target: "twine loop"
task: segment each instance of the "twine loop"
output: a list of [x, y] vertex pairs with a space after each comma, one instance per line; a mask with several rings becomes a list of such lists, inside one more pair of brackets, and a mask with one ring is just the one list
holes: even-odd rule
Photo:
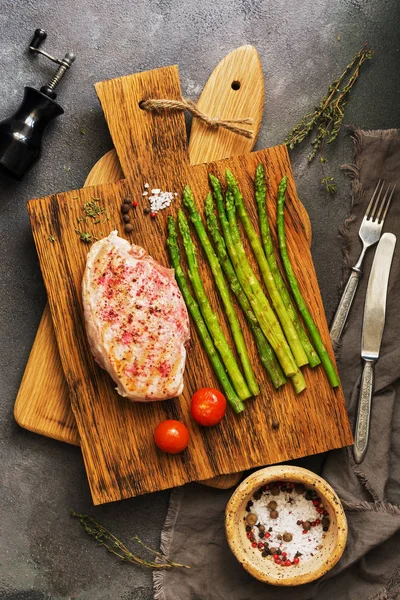
[[188, 111], [194, 118], [198, 118], [209, 126], [214, 129], [221, 127], [247, 138], [253, 138], [253, 131], [248, 128], [238, 126], [240, 125], [253, 124], [253, 119], [249, 118], [243, 118], [231, 120], [227, 119], [222, 119], [218, 117], [211, 117], [202, 112], [194, 102], [188, 99], [177, 100], [167, 99], [146, 99], [139, 104], [141, 108], [148, 111], [162, 112], [164, 110], [171, 110]]

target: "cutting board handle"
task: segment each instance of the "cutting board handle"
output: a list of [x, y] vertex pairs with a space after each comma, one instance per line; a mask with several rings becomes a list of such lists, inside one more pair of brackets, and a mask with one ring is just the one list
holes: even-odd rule
[[95, 85], [96, 92], [100, 101], [121, 166], [125, 177], [134, 178], [150, 171], [156, 172], [161, 165], [163, 170], [172, 172], [190, 163], [187, 148], [187, 136], [183, 111], [167, 111], [157, 112], [144, 110], [140, 107], [141, 101], [148, 99], [182, 99], [178, 69], [177, 65], [167, 67], [100, 82]]

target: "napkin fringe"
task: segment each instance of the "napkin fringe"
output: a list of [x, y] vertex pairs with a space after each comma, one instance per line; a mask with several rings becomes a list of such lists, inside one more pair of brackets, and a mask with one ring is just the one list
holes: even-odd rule
[[[168, 558], [172, 539], [172, 536], [182, 500], [183, 496], [183, 488], [176, 488], [171, 493], [166, 518], [161, 533], [160, 549], [163, 555]], [[153, 573], [153, 580], [154, 600], [166, 600], [163, 581], [165, 573], [163, 570], [155, 570]], [[160, 563], [164, 562], [162, 557], [156, 557], [155, 562]]]
[[343, 498], [341, 501], [345, 511], [360, 512], [372, 512], [387, 513], [393, 515], [400, 515], [400, 505], [393, 504], [384, 502], [375, 502], [371, 503], [366, 501], [359, 502], [357, 503], [344, 501]]
[[391, 577], [391, 578], [383, 589], [379, 591], [367, 600], [394, 600], [399, 597], [400, 589], [400, 563]]

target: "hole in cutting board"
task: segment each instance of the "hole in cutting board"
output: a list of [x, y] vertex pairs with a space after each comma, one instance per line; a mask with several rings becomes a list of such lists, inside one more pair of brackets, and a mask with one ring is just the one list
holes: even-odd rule
[[235, 91], [239, 90], [241, 86], [241, 83], [239, 81], [235, 80], [234, 80], [231, 85], [231, 88]]

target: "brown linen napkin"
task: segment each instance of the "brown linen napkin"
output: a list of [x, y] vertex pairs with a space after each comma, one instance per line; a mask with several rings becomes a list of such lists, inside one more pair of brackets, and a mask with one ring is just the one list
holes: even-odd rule
[[[385, 600], [397, 598], [400, 592], [400, 283], [400, 130], [370, 131], [353, 130], [355, 149], [355, 164], [344, 167], [352, 178], [353, 203], [351, 216], [344, 225], [346, 276], [357, 259], [361, 248], [358, 231], [366, 206], [379, 178], [398, 185], [384, 229], [399, 236], [398, 245], [395, 252], [389, 284], [386, 325], [381, 350], [381, 356], [377, 364], [371, 423], [370, 443], [365, 460], [359, 467], [355, 465], [350, 447], [329, 453], [322, 474], [332, 485], [343, 501], [349, 525], [348, 543], [343, 557], [332, 571], [316, 582], [294, 588], [278, 588], [256, 581], [238, 563], [227, 545], [224, 528], [224, 509], [232, 491], [222, 491], [191, 484], [172, 492], [169, 510], [162, 534], [162, 550], [167, 556], [191, 566], [189, 571], [176, 569], [154, 573], [155, 600], [254, 600], [258, 598], [276, 600], [365, 600]], [[338, 355], [339, 369], [351, 421], [354, 424], [362, 368], [360, 350], [363, 309], [368, 276], [361, 281]], [[367, 254], [364, 271], [370, 273], [374, 251]]]

